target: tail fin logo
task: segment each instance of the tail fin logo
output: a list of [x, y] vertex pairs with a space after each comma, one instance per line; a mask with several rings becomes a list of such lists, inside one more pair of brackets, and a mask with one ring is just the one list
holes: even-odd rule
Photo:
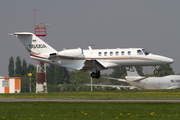
[[36, 49], [37, 48], [47, 48], [46, 45], [42, 44], [29, 44], [29, 47], [32, 48]]
[[134, 71], [133, 67], [127, 67], [126, 70], [130, 72], [134, 72]]

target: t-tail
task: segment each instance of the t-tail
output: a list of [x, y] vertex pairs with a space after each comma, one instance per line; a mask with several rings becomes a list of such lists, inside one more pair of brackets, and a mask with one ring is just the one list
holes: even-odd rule
[[46, 43], [41, 39], [32, 33], [28, 32], [17, 32], [12, 34], [15, 35], [25, 47], [28, 52], [30, 53], [31, 57], [37, 57], [41, 58], [42, 56], [42, 58], [46, 56], [46, 59], [50, 54], [55, 53], [57, 53], [57, 51]]
[[138, 72], [137, 72], [135, 67], [134, 66], [132, 67], [126, 67], [127, 75], [128, 76], [139, 76]]
[[133, 82], [138, 82], [144, 79], [145, 77], [140, 76], [137, 71], [135, 67], [134, 66], [132, 67], [126, 67], [127, 75], [125, 78], [127, 81], [127, 82], [132, 84], [133, 86]]

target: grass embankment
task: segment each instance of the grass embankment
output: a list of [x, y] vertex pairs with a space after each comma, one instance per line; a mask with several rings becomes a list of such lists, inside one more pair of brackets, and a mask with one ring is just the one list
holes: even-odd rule
[[115, 91], [97, 92], [67, 92], [49, 93], [29, 93], [9, 94], [0, 94], [0, 98], [53, 98], [70, 99], [180, 99], [180, 89], [175, 89], [177, 90], [127, 90]]
[[15, 119], [28, 120], [26, 119], [37, 120], [41, 120], [39, 119], [48, 120], [50, 119], [65, 120], [110, 120], [130, 119], [137, 120], [142, 119], [151, 120], [149, 119], [158, 120], [164, 120], [177, 119], [179, 120], [180, 116], [180, 110], [179, 112], [180, 104], [178, 103], [69, 103], [47, 102], [24, 102], [20, 103], [18, 102], [16, 103], [0, 103], [0, 119], [5, 119], [10, 120]]

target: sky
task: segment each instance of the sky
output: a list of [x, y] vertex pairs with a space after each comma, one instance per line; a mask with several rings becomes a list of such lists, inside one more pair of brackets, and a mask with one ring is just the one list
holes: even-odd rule
[[[171, 66], [176, 74], [180, 73], [180, 53], [179, 55], [180, 47], [180, 0], [50, 0], [38, 0], [34, 1], [26, 0], [1, 0], [0, 3], [0, 51], [1, 56], [0, 59], [0, 76], [8, 76], [8, 66], [10, 57], [13, 56], [15, 61], [17, 56], [20, 56], [21, 60], [25, 59], [29, 63], [36, 65], [36, 61], [29, 58], [29, 53], [24, 48], [24, 47], [15, 36], [9, 36], [8, 33], [19, 32], [34, 32], [34, 9], [36, 9], [36, 24], [40, 26], [40, 23], [46, 23], [50, 24], [47, 28], [47, 36], [45, 37], [45, 41], [54, 48], [59, 51], [64, 48], [71, 49], [80, 47], [84, 49], [88, 49], [87, 45], [96, 45], [91, 48], [97, 49], [116, 48], [144, 48], [151, 53], [165, 56], [174, 59], [174, 63]], [[154, 67], [145, 67], [145, 69], [151, 69], [151, 73], [153, 73]]]

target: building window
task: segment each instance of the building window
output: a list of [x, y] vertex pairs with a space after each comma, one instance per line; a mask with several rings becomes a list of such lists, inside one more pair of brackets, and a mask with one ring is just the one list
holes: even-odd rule
[[113, 54], [113, 52], [110, 52], [110, 56], [114, 55]]
[[103, 54], [100, 52], [97, 54], [100, 56]]
[[123, 52], [122, 50], [121, 55], [124, 55], [124, 51]]
[[9, 87], [9, 83], [8, 85], [9, 81], [2, 81], [3, 83], [3, 87]]
[[128, 51], [128, 55], [131, 55], [131, 53], [132, 52]]
[[104, 56], [107, 56], [107, 52], [104, 52]]
[[116, 56], [120, 55], [119, 54], [118, 50], [116, 53]]

